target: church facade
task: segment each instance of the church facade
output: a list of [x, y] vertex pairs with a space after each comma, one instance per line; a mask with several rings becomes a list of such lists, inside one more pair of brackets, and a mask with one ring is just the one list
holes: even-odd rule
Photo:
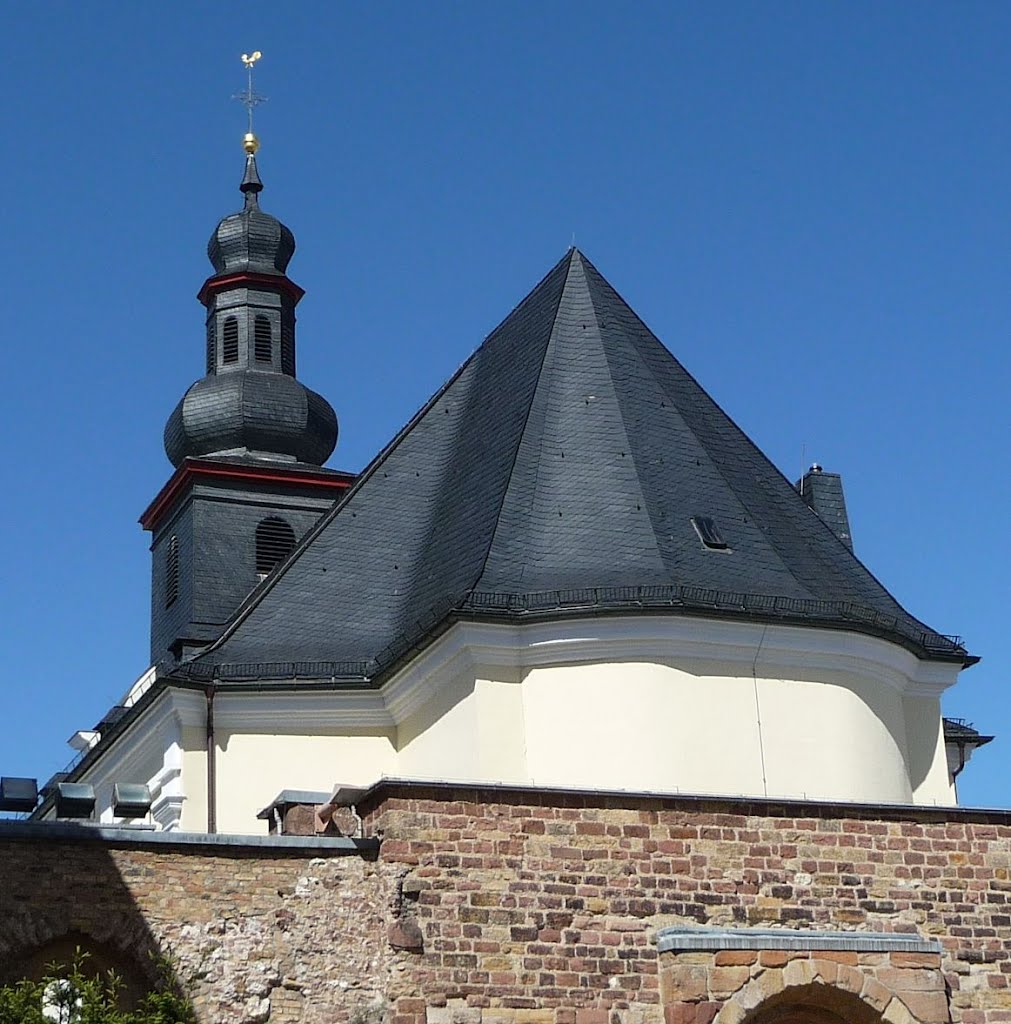
[[388, 1021], [395, 1024], [764, 1024], [773, 1020], [986, 1024], [1011, 1019], [1010, 814], [958, 808], [955, 779], [986, 736], [941, 716], [940, 697], [975, 660], [958, 638], [935, 631], [900, 605], [856, 557], [840, 479], [816, 466], [795, 484], [783, 476], [657, 339], [583, 253], [571, 248], [360, 475], [324, 468], [338, 437], [334, 409], [297, 379], [295, 308], [303, 292], [286, 274], [295, 246], [292, 231], [261, 210], [255, 139], [248, 141], [241, 210], [220, 221], [207, 248], [214, 272], [199, 293], [206, 310], [205, 371], [168, 417], [164, 446], [175, 471], [141, 518], [152, 537], [151, 666], [94, 728], [76, 734], [77, 763], [45, 787], [27, 822], [0, 822], [0, 851], [8, 880], [0, 892], [0, 949], [6, 979], [31, 973], [49, 952], [78, 939], [143, 988], [147, 952], [168, 950], [204, 1021]]

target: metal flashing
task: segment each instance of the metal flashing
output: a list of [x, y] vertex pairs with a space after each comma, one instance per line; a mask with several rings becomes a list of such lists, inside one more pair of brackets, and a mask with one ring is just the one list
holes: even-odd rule
[[0, 839], [15, 839], [41, 841], [60, 840], [100, 841], [115, 845], [148, 846], [191, 848], [225, 848], [239, 850], [311, 851], [367, 855], [373, 855], [379, 850], [380, 840], [375, 838], [353, 839], [345, 837], [305, 836], [261, 836], [180, 832], [176, 831], [149, 831], [144, 829], [76, 824], [69, 822], [49, 822], [0, 820]]
[[912, 933], [894, 933], [829, 931], [781, 928], [736, 929], [674, 926], [657, 931], [656, 943], [658, 952], [695, 952], [733, 950], [830, 951], [931, 953], [939, 954], [943, 949], [937, 939], [923, 939]]

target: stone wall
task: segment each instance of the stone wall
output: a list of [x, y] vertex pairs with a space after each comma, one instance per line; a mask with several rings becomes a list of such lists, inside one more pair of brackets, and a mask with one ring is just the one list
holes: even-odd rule
[[[365, 812], [367, 829], [383, 831], [382, 862], [403, 872], [404, 916], [415, 920], [424, 938], [423, 954], [398, 954], [406, 969], [388, 995], [395, 1008], [394, 1024], [648, 1024], [652, 1022], [707, 1024], [735, 994], [759, 979], [772, 986], [814, 965], [810, 985], [836, 986], [841, 976], [827, 965], [835, 959], [887, 988], [893, 1021], [902, 1005], [916, 1019], [937, 1024], [940, 1005], [934, 995], [904, 999], [907, 990], [942, 994], [953, 1021], [971, 1024], [1011, 1020], [1011, 880], [1011, 815], [948, 809], [863, 808], [826, 805], [564, 794], [537, 791], [401, 787], [381, 786]], [[797, 954], [806, 965], [788, 966], [789, 953], [681, 953], [707, 972], [704, 992], [661, 983], [660, 959], [655, 937], [662, 928], [681, 924], [726, 928], [794, 928], [915, 935], [941, 943], [932, 974], [901, 980], [887, 954], [867, 954], [859, 965], [852, 954]], [[881, 990], [868, 986], [871, 1008], [879, 1017], [887, 1007]], [[862, 979], [856, 997], [868, 1002]], [[738, 1024], [731, 1009], [721, 1021]]]
[[[125, 846], [121, 843], [64, 837], [42, 840], [6, 839], [0, 831], [0, 973], [13, 976], [31, 953], [69, 933], [82, 934], [129, 957], [139, 972], [153, 976], [151, 953], [170, 954], [177, 979], [193, 998], [202, 1022], [365, 1021], [381, 1017], [388, 957], [384, 928], [388, 913], [386, 887], [374, 859], [322, 848], [322, 856], [262, 847]], [[44, 837], [50, 825], [29, 826]]]
[[[0, 827], [0, 964], [14, 972], [30, 953], [70, 932], [87, 934], [144, 962], [150, 950], [169, 950], [206, 1024], [247, 1021], [370, 1024], [725, 1024], [761, 1023], [770, 1007], [819, 1006], [828, 1020], [987, 1024], [1011, 1020], [1011, 816], [984, 812], [564, 794], [529, 790], [473, 790], [386, 783], [359, 804], [368, 836], [382, 837], [379, 855], [339, 847], [348, 840], [273, 838], [258, 845], [185, 845], [61, 835], [52, 825], [22, 825], [18, 836]], [[704, 936], [734, 932], [768, 947], [687, 949], [665, 946], [668, 930], [692, 926]], [[816, 946], [820, 932], [864, 936], [872, 945], [853, 950]], [[805, 949], [778, 949], [763, 929], [781, 936], [811, 935]], [[921, 940], [928, 952], [902, 952], [887, 937]]]
[[852, 1022], [882, 1019], [890, 1024], [945, 1024], [951, 1019], [946, 984], [939, 953], [871, 952], [828, 950], [799, 951], [730, 949], [713, 953], [692, 952], [661, 955], [661, 992], [667, 1024], [739, 1024], [752, 1014], [773, 1006], [781, 1010], [796, 1005], [821, 1009]]

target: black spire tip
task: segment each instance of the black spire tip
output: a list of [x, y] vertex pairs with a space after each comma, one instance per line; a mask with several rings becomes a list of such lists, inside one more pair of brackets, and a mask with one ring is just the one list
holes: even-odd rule
[[251, 153], [246, 156], [245, 172], [240, 187], [246, 198], [246, 206], [257, 205], [257, 195], [264, 188], [258, 172], [255, 155]]

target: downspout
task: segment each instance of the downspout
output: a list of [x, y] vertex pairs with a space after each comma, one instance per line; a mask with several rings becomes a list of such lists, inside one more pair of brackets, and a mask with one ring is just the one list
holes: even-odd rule
[[966, 744], [958, 741], [957, 746], [959, 757], [959, 765], [951, 774], [952, 784], [956, 805], [959, 800], [957, 779], [965, 767], [967, 762], [966, 751]]
[[206, 751], [207, 773], [207, 833], [216, 834], [216, 745], [214, 727], [213, 703], [214, 697], [214, 684], [206, 688], [205, 692], [206, 702]]

